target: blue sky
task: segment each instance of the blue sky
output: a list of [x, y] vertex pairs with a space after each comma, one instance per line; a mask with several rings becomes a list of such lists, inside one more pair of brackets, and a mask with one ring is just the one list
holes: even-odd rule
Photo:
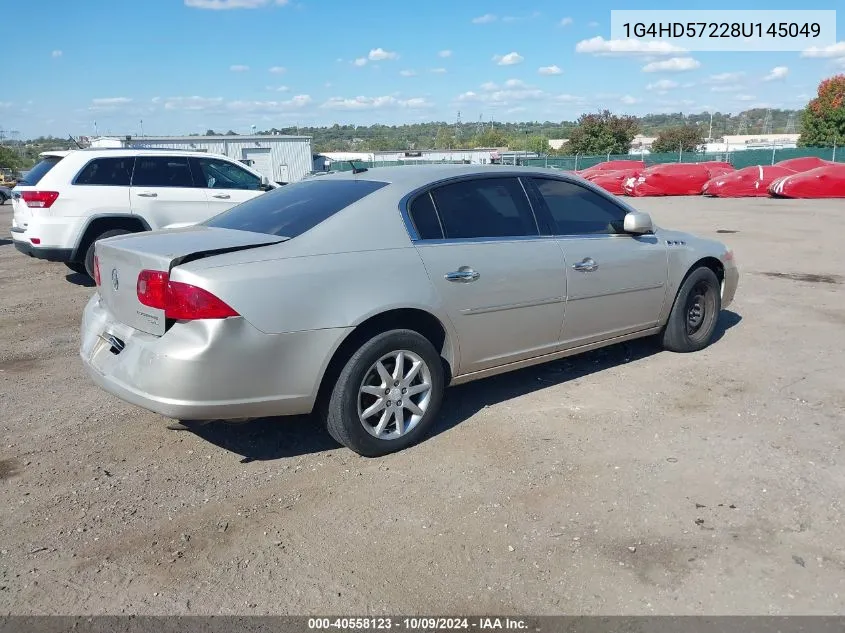
[[[730, 53], [694, 52], [653, 55], [622, 51], [610, 38], [610, 9], [631, 7], [630, 3], [473, 0], [429, 0], [425, 3], [378, 0], [151, 0], [136, 2], [109, 0], [32, 0], [17, 5], [6, 66], [14, 69], [0, 98], [0, 128], [19, 131], [22, 138], [41, 134], [86, 135], [101, 134], [138, 134], [142, 119], [145, 134], [181, 134], [216, 129], [249, 132], [251, 124], [261, 128], [301, 125], [362, 124], [454, 120], [459, 110], [463, 120], [564, 120], [604, 107], [620, 113], [738, 111], [753, 107], [800, 107], [808, 101], [820, 80], [845, 69], [845, 10], [838, 12], [838, 44], [808, 56], [799, 52]], [[748, 0], [741, 8], [796, 9], [797, 2]], [[689, 1], [684, 9], [734, 9], [734, 4]], [[669, 9], [679, 6], [673, 2], [651, 2], [640, 9]], [[815, 4], [814, 9], [835, 9], [836, 1]]]

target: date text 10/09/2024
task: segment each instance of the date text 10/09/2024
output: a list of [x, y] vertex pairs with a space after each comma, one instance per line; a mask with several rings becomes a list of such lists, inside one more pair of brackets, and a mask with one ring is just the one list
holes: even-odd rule
[[819, 37], [822, 31], [821, 25], [816, 22], [807, 22], [803, 23], [793, 22], [766, 23], [724, 22], [667, 22], [663, 23], [651, 22], [627, 22], [622, 25], [626, 37], [674, 38], [766, 38], [794, 38], [798, 37], [811, 38]]
[[430, 631], [431, 630], [526, 630], [529, 626], [525, 620], [515, 618], [483, 617], [468, 618], [462, 617], [449, 618], [443, 617], [405, 617], [401, 618], [379, 617], [352, 617], [348, 618], [308, 618], [308, 629], [313, 630], [384, 630], [397, 629]]

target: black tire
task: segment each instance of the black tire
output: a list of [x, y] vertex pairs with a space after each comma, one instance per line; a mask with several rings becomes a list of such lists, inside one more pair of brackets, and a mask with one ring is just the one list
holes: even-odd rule
[[65, 265], [72, 271], [79, 274], [86, 275], [88, 274], [86, 269], [84, 263], [78, 262], [65, 262]]
[[[337, 441], [360, 455], [367, 457], [381, 456], [402, 450], [418, 442], [426, 435], [437, 416], [441, 405], [445, 388], [443, 363], [437, 351], [428, 339], [413, 330], [397, 329], [378, 334], [366, 342], [347, 360], [334, 384], [318, 410], [330, 435]], [[376, 362], [388, 355], [400, 351], [407, 351], [416, 355], [424, 362], [429, 374], [431, 387], [427, 407], [413, 428], [393, 439], [381, 439], [368, 432], [359, 416], [359, 398], [365, 398], [359, 392]], [[400, 409], [403, 420], [409, 420], [409, 412], [405, 409]], [[387, 427], [396, 429], [397, 417]]]
[[89, 277], [94, 278], [94, 253], [95, 243], [99, 240], [114, 236], [128, 234], [133, 231], [123, 229], [111, 229], [113, 230], [108, 230], [96, 236], [91, 242], [86, 250], [83, 262], [85, 272]]
[[8, 196], [5, 193], [1, 192], [0, 193], [0, 205], [4, 205], [7, 200], [8, 200]]
[[721, 291], [719, 279], [711, 269], [706, 267], [699, 267], [692, 271], [681, 285], [662, 335], [662, 344], [665, 349], [675, 352], [684, 353], [698, 351], [708, 346], [712, 340], [721, 309]]

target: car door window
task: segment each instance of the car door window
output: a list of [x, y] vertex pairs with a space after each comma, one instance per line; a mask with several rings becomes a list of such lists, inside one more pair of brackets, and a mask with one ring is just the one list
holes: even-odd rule
[[83, 168], [75, 179], [74, 184], [79, 185], [129, 186], [131, 179], [135, 157], [111, 157], [92, 160]]
[[207, 158], [198, 158], [197, 162], [203, 183], [208, 189], [218, 189], [261, 190], [261, 179], [257, 176], [233, 163], [217, 159]]
[[535, 178], [533, 179], [551, 214], [556, 234], [561, 235], [612, 234], [623, 233], [624, 221], [626, 210], [611, 200], [578, 184], [566, 181], [551, 179]]
[[151, 187], [194, 187], [193, 177], [186, 157], [138, 156], [136, 160], [132, 181], [132, 186]]
[[416, 198], [410, 205], [410, 215], [414, 226], [420, 239], [443, 239], [443, 233], [430, 194], [427, 192]]
[[514, 177], [499, 177], [467, 180], [437, 187], [431, 192], [444, 234], [447, 239], [532, 236], [539, 235], [537, 224], [527, 198], [518, 179]]

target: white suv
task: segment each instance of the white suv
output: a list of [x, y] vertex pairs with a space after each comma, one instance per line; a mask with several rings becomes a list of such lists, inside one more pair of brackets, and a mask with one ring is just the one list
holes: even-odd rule
[[94, 241], [120, 234], [184, 226], [201, 222], [277, 186], [255, 171], [225, 156], [193, 151], [128, 149], [82, 149], [41, 153], [41, 160], [12, 191], [13, 219], [11, 234], [16, 248], [24, 254], [45, 260], [63, 262], [73, 271], [93, 275]]

